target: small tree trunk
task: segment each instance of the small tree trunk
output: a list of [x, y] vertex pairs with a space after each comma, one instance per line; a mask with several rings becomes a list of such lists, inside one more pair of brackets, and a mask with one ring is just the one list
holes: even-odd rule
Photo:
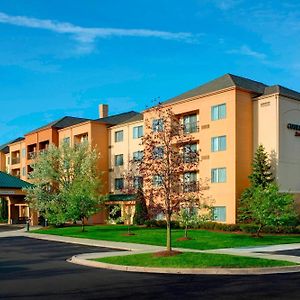
[[260, 237], [260, 232], [262, 228], [262, 224], [261, 226], [260, 224], [256, 234], [257, 237]]
[[171, 252], [172, 248], [171, 243], [171, 230], [170, 217], [168, 214], [166, 217], [167, 229], [166, 244], [166, 248], [168, 249], [165, 249], [169, 252]]
[[82, 226], [81, 227], [83, 233], [85, 230], [84, 224], [85, 226], [84, 222], [84, 218], [82, 218], [81, 222], [82, 220]]
[[186, 224], [185, 228], [184, 237], [187, 238], [188, 236], [188, 231], [187, 233], [188, 227]]

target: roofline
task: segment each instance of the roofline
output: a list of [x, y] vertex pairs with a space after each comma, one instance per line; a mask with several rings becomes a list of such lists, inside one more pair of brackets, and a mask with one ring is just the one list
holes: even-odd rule
[[[192, 101], [197, 99], [202, 98], [209, 96], [226, 92], [232, 90], [242, 90], [242, 89], [235, 86], [234, 86], [219, 90], [204, 94], [198, 95], [184, 99], [175, 102], [169, 103], [164, 104], [164, 102], [160, 103], [163, 107], [167, 107], [186, 102]], [[158, 106], [159, 105], [156, 105], [143, 111], [142, 112], [142, 113], [146, 113], [154, 109], [154, 108]], [[243, 91], [249, 92], [251, 92], [247, 90], [245, 90]]]
[[108, 129], [111, 130], [109, 129], [113, 129], [117, 127], [121, 127], [129, 125], [136, 123], [144, 122], [144, 119], [140, 120], [128, 122], [126, 122], [110, 126]]

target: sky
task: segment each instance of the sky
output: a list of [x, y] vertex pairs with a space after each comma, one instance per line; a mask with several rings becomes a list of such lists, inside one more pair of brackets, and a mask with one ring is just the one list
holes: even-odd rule
[[98, 104], [108, 103], [110, 115], [132, 110], [141, 111], [158, 101], [163, 101], [225, 74], [230, 73], [270, 84], [278, 84], [300, 91], [300, 1], [296, 0], [279, 1], [275, 0], [252, 1], [248, 0], [110, 0], [0, 0], [0, 145], [25, 134], [29, 131], [66, 115], [96, 119], [98, 115]]

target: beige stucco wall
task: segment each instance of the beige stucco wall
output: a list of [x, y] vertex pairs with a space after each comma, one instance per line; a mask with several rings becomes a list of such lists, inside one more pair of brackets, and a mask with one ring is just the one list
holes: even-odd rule
[[281, 96], [279, 96], [279, 145], [278, 168], [278, 182], [282, 191], [289, 191], [295, 193], [300, 193], [300, 136], [295, 136], [295, 130], [288, 129], [287, 126], [288, 123], [296, 124], [300, 125], [300, 102], [298, 101]]
[[[236, 221], [236, 141], [236, 115], [238, 114], [236, 105], [237, 99], [241, 95], [237, 95], [235, 88], [229, 89], [180, 102], [171, 105], [173, 112], [179, 115], [185, 115], [197, 112], [199, 123], [199, 132], [192, 134], [195, 141], [197, 141], [200, 152], [199, 173], [198, 178], [202, 180], [208, 180], [209, 189], [204, 191], [205, 196], [212, 197], [214, 206], [226, 206], [226, 223], [235, 223]], [[227, 147], [225, 151], [211, 152], [211, 137], [226, 135]], [[214, 121], [211, 120], [211, 106], [218, 105], [226, 103], [227, 114], [225, 119]], [[211, 169], [216, 168], [221, 168], [225, 166], [227, 173], [227, 179], [225, 183], [211, 183]], [[153, 112], [149, 111], [145, 113], [145, 118], [150, 120], [154, 118]], [[249, 107], [249, 101], [248, 97], [245, 101]]]
[[[115, 191], [115, 178], [122, 178], [128, 172], [130, 168], [130, 164], [133, 158], [133, 152], [140, 151], [144, 150], [141, 144], [142, 140], [141, 138], [133, 139], [133, 128], [137, 126], [144, 126], [143, 120], [139, 121], [122, 124], [109, 128], [109, 155], [108, 159], [109, 165], [109, 192], [113, 193], [117, 193], [120, 191]], [[115, 166], [115, 155], [120, 155], [118, 154], [123, 154], [123, 166]], [[119, 142], [115, 142], [115, 132], [119, 131], [123, 130], [123, 141]]]
[[258, 98], [253, 101], [253, 152], [254, 154], [259, 144], [262, 144], [271, 157], [272, 168], [273, 167], [272, 171], [275, 178], [278, 180], [277, 167], [279, 148], [279, 104], [277, 95], [269, 95], [271, 96]]
[[[13, 143], [9, 145], [9, 147], [10, 165], [8, 166], [10, 171], [10, 174], [15, 175], [18, 169], [20, 173], [20, 178], [23, 180], [27, 180], [27, 160], [26, 153], [24, 157], [21, 150], [26, 149], [26, 145], [25, 140], [22, 141]], [[19, 152], [20, 163], [13, 163], [13, 157], [12, 153], [14, 152]], [[23, 175], [23, 168], [25, 168], [25, 175]]]

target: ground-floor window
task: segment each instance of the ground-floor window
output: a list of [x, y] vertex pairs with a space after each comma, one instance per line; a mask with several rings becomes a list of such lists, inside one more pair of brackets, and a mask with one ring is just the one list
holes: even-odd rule
[[215, 206], [213, 209], [213, 220], [216, 221], [225, 222], [226, 220], [226, 207], [224, 206]]

